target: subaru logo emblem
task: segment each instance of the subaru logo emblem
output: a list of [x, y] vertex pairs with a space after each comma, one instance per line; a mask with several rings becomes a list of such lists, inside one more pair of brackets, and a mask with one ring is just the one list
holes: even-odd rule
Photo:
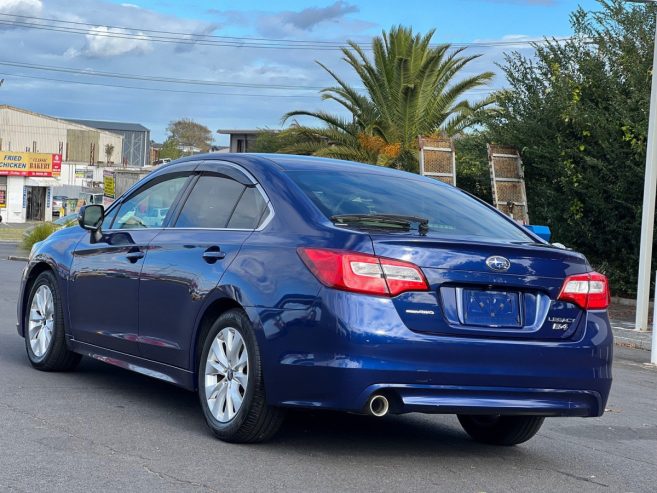
[[508, 271], [511, 266], [510, 262], [507, 258], [500, 256], [492, 256], [486, 259], [486, 264], [488, 268], [496, 272], [504, 272]]

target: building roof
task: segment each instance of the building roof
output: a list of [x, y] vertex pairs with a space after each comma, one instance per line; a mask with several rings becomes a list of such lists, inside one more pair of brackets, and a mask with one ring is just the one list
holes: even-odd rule
[[98, 129], [110, 131], [122, 131], [145, 132], [149, 132], [149, 129], [140, 124], [121, 122], [105, 121], [95, 120], [73, 119], [64, 119], [67, 121], [73, 122]]
[[111, 133], [110, 131], [102, 128], [89, 126], [85, 120], [75, 120], [58, 118], [24, 109], [4, 104], [0, 104], [0, 109], [4, 109], [18, 112], [49, 120], [71, 125], [71, 124], [78, 128], [86, 130], [93, 130], [100, 131], [105, 134]]
[[235, 134], [257, 134], [267, 130], [259, 129], [220, 129], [216, 131], [219, 134], [228, 134], [226, 135]]

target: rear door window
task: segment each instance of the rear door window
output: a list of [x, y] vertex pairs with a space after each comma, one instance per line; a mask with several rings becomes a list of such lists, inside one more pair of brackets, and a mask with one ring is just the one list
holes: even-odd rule
[[176, 222], [175, 227], [180, 228], [228, 229], [254, 229], [259, 225], [267, 206], [265, 199], [255, 186], [246, 186], [228, 177], [208, 174], [210, 175], [201, 175], [187, 199]]
[[186, 201], [176, 222], [175, 228], [226, 228], [233, 212], [246, 187], [236, 181], [226, 177], [213, 175], [201, 175]]

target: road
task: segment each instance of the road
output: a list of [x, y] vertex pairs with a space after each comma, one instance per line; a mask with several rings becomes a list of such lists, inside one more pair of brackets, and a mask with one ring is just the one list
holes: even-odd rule
[[190, 492], [265, 491], [459, 491], [468, 492], [545, 491], [654, 491], [657, 480], [657, 371], [645, 367], [649, 352], [617, 348], [614, 385], [608, 411], [602, 418], [548, 419], [539, 434], [529, 443], [509, 449], [474, 444], [461, 430], [454, 416], [395, 415], [381, 419], [332, 413], [291, 413], [281, 433], [270, 443], [258, 445], [230, 445], [214, 439], [205, 426], [195, 394], [149, 378], [86, 359], [74, 373], [48, 374], [31, 369], [27, 361], [22, 340], [15, 332], [15, 299], [22, 263], [0, 259], [0, 491], [124, 491]]
[[0, 259], [6, 260], [8, 256], [26, 256], [28, 252], [21, 249], [17, 244], [8, 242], [4, 242], [0, 241]]

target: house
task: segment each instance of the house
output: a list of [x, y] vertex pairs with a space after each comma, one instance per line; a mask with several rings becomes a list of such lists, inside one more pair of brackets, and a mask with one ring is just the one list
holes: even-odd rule
[[237, 153], [252, 152], [251, 150], [256, 140], [258, 134], [263, 131], [258, 129], [252, 130], [220, 129], [216, 133], [223, 135], [229, 135], [229, 144], [230, 152]]

